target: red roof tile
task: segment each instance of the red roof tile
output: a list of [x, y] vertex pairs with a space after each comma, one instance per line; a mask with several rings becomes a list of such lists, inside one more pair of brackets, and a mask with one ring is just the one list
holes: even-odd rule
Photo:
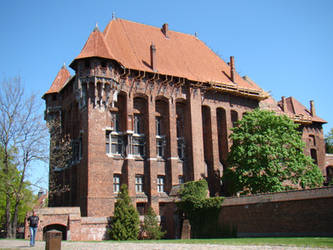
[[[326, 121], [317, 116], [316, 115], [312, 116], [310, 111], [303, 105], [297, 100], [293, 97], [290, 97], [286, 98], [287, 110], [285, 110], [286, 113], [290, 113], [295, 115], [302, 116], [306, 118], [308, 118], [315, 122], [326, 123]], [[282, 101], [278, 102], [279, 106], [282, 106]]]
[[271, 110], [280, 115], [286, 115], [292, 119], [296, 121], [303, 122], [313, 122], [326, 123], [326, 121], [317, 116], [316, 115], [312, 116], [310, 111], [303, 105], [293, 97], [291, 97], [285, 98], [286, 105], [286, 109], [284, 111], [282, 105], [282, 100], [278, 102], [276, 102], [270, 95], [270, 97], [260, 102], [260, 107], [263, 109]]
[[[91, 34], [87, 42], [78, 57], [74, 60], [89, 57], [100, 57], [114, 59], [127, 68], [149, 72], [153, 72], [150, 61], [150, 46], [153, 42], [156, 48], [156, 69], [158, 73], [186, 78], [190, 80], [201, 82], [213, 82], [234, 85], [230, 78], [230, 66], [226, 63], [202, 42], [195, 36], [168, 30], [167, 37], [160, 28], [137, 23], [121, 19], [115, 19], [108, 24], [103, 33], [95, 31]], [[240, 75], [236, 74], [235, 79], [235, 83], [240, 87], [255, 90], [261, 90], [258, 86], [243, 79]]]
[[44, 95], [53, 93], [57, 93], [60, 91], [71, 76], [69, 71], [67, 69], [65, 65], [60, 69], [60, 70], [57, 75], [52, 84], [50, 88]]
[[101, 33], [97, 27], [96, 27], [89, 37], [81, 52], [76, 58], [77, 59], [93, 57], [98, 57], [110, 59], [114, 59], [111, 52], [110, 52], [108, 47], [105, 41], [103, 33]]

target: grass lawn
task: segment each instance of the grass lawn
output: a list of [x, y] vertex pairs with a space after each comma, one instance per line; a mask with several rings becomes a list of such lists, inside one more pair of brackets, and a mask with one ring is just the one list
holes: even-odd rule
[[[282, 246], [284, 245], [289, 246], [310, 247], [314, 247], [333, 248], [333, 237], [278, 237], [270, 238], [263, 237], [259, 238], [236, 238], [214, 239], [202, 239], [180, 240], [161, 240], [157, 241], [153, 240], [135, 241], [130, 242], [143, 243], [159, 243], [164, 244], [162, 243], [195, 244], [211, 244], [234, 245], [261, 245]], [[127, 240], [123, 242], [128, 242]]]

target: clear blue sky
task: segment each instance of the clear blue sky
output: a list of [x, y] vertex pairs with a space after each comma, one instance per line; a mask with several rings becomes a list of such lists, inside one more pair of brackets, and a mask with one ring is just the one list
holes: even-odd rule
[[[158, 1], [100, 0], [92, 1], [86, 0], [26, 1], [12, 0], [1, 2], [0, 15], [0, 80], [20, 75], [23, 83], [29, 91], [35, 92], [40, 96], [47, 91], [63, 63], [69, 64], [79, 53], [96, 24], [103, 30], [112, 17], [113, 12], [120, 18], [160, 27], [164, 23], [168, 23], [171, 30], [192, 34], [198, 33], [199, 38], [227, 62], [230, 55], [235, 56], [236, 70], [242, 75], [247, 75], [266, 91], [270, 91], [274, 98], [278, 100], [283, 96], [293, 96], [309, 108], [309, 100], [314, 99], [317, 114], [329, 123], [323, 126], [326, 134], [333, 125], [332, 104], [333, 77], [331, 74], [333, 70], [333, 0], [272, 0], [184, 1]], [[41, 99], [41, 110], [45, 108]]]

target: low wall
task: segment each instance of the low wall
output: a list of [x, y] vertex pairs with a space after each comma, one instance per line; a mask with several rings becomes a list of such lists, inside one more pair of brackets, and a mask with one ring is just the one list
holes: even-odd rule
[[[108, 239], [107, 229], [109, 223], [107, 217], [97, 218], [99, 217], [81, 217], [80, 211], [80, 207], [54, 207], [50, 208], [35, 209], [37, 215], [40, 219], [40, 224], [36, 236], [36, 240], [43, 240], [43, 235], [47, 230], [54, 229], [62, 231], [63, 235], [63, 239], [75, 241], [99, 241]], [[25, 239], [29, 239], [29, 230], [28, 223], [26, 220], [25, 227]], [[27, 217], [30, 215], [29, 213]]]
[[276, 193], [239, 197], [226, 198], [223, 203], [219, 218], [219, 224], [226, 228], [234, 229], [237, 233], [238, 237], [278, 236], [333, 236], [333, 187], [322, 188], [307, 190]]

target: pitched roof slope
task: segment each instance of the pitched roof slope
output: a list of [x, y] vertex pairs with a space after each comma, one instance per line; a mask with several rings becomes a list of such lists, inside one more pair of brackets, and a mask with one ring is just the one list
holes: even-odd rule
[[[76, 59], [95, 56], [114, 59], [127, 68], [149, 72], [153, 72], [150, 60], [150, 46], [153, 42], [156, 48], [156, 68], [158, 73], [163, 74], [186, 78], [190, 80], [201, 82], [214, 82], [235, 85], [231, 80], [230, 66], [219, 57], [201, 41], [194, 36], [169, 30], [167, 32], [167, 37], [160, 28], [137, 23], [121, 19], [115, 19], [108, 24], [103, 33], [106, 46], [103, 43], [102, 33], [92, 33], [82, 51]], [[234, 82], [240, 87], [255, 90], [262, 90], [256, 85], [251, 84], [236, 73]], [[96, 48], [90, 44], [98, 44], [94, 39], [99, 39], [102, 47], [94, 49], [88, 49], [88, 47]]]
[[50, 88], [44, 95], [48, 94], [57, 93], [61, 90], [71, 76], [69, 71], [67, 69], [65, 65], [60, 69], [60, 70], [54, 80]]
[[326, 123], [326, 121], [315, 115], [313, 116], [312, 117], [311, 113], [306, 107], [293, 97], [291, 97], [285, 98], [286, 106], [284, 111], [283, 107], [282, 100], [277, 102], [275, 100], [271, 95], [270, 97], [260, 102], [260, 108], [273, 111], [277, 114], [280, 115], [286, 115], [292, 119], [294, 119], [300, 121], [313, 122]]
[[92, 57], [98, 57], [110, 59], [115, 59], [109, 49], [106, 43], [105, 42], [103, 33], [101, 33], [97, 27], [96, 27], [92, 33], [90, 35], [88, 39], [80, 53], [76, 58], [77, 59]]
[[[293, 97], [292, 96], [287, 98], [286, 99], [286, 110], [283, 112], [288, 113], [290, 113], [296, 115], [303, 116], [310, 119], [315, 122], [326, 123], [326, 121], [315, 115], [313, 116], [312, 117], [311, 113], [306, 107]], [[282, 106], [282, 102], [280, 100], [277, 105]]]

